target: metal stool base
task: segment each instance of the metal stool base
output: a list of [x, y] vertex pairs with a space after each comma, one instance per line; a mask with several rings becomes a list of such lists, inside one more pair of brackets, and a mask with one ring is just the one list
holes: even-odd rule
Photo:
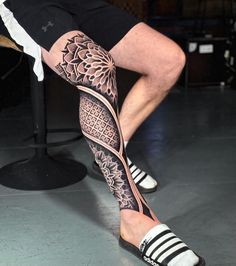
[[48, 190], [62, 187], [66, 186], [71, 185], [78, 182], [84, 178], [87, 174], [87, 170], [85, 166], [78, 162], [65, 158], [61, 158], [55, 159], [46, 154], [40, 158], [34, 157], [30, 159], [18, 161], [5, 166], [0, 169], [0, 184], [11, 188], [23, 190]]

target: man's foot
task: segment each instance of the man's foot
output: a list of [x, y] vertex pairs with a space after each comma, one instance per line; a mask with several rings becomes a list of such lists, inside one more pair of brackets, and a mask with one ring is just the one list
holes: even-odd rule
[[161, 223], [160, 222], [156, 217], [155, 221], [150, 218], [147, 216], [139, 212], [131, 210], [121, 210], [120, 215], [121, 219], [120, 220], [120, 234], [122, 238], [131, 243], [137, 247], [139, 247], [139, 245], [141, 241], [148, 231], [157, 225]]
[[121, 246], [141, 259], [150, 265], [169, 266], [204, 266], [205, 264], [204, 260], [187, 247], [187, 245], [180, 240], [170, 229], [167, 225], [161, 224], [158, 220], [154, 221], [142, 214], [131, 210], [121, 210], [121, 216], [120, 239], [119, 241]]
[[[156, 180], [146, 173], [138, 168], [136, 165], [131, 162], [129, 158], [128, 159], [127, 157], [129, 166], [131, 173], [131, 174], [138, 189], [142, 194], [155, 192], [157, 190], [158, 184]], [[94, 172], [101, 177], [101, 179], [105, 181], [105, 180], [97, 163], [94, 160], [92, 167]]]
[[142, 194], [155, 192], [157, 189], [158, 184], [156, 180], [145, 172], [140, 169], [127, 157], [129, 167], [134, 181], [139, 190]]

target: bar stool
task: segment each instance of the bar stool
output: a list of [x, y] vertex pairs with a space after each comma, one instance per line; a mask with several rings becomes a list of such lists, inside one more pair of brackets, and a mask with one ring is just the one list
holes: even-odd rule
[[[26, 190], [45, 190], [58, 188], [73, 184], [83, 179], [87, 173], [86, 167], [82, 164], [73, 160], [65, 158], [58, 158], [50, 156], [47, 151], [50, 146], [57, 146], [62, 145], [79, 140], [82, 136], [81, 131], [77, 129], [77, 136], [74, 138], [63, 142], [47, 143], [47, 133], [63, 132], [68, 132], [68, 129], [54, 130], [47, 130], [46, 125], [45, 91], [44, 82], [39, 82], [33, 71], [33, 66], [34, 60], [29, 56], [28, 58], [30, 71], [31, 89], [31, 97], [33, 117], [33, 126], [34, 144], [29, 146], [34, 149], [34, 157], [11, 163], [5, 166], [0, 169], [0, 184], [12, 188]], [[0, 35], [0, 47], [11, 48], [17, 51], [22, 52], [13, 41], [2, 35]]]

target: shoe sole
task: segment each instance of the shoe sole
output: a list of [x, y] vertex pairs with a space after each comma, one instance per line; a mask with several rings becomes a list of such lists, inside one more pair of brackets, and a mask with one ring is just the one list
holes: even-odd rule
[[[131, 253], [141, 260], [145, 263], [149, 265], [151, 265], [151, 264], [142, 259], [141, 253], [137, 247], [130, 243], [126, 241], [120, 236], [119, 241], [119, 243], [120, 247], [121, 247], [127, 251]], [[198, 256], [195, 252], [196, 255], [199, 259], [199, 263], [196, 265], [194, 266], [204, 266], [206, 265], [205, 261], [202, 257]], [[163, 266], [165, 265], [159, 263], [156, 265]]]

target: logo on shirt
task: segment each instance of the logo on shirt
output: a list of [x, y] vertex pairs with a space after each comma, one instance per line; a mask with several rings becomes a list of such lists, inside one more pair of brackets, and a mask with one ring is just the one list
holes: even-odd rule
[[55, 24], [50, 21], [47, 22], [49, 23], [45, 26], [41, 26], [43, 27], [41, 29], [45, 32], [47, 32], [49, 27], [53, 27], [54, 25]]

